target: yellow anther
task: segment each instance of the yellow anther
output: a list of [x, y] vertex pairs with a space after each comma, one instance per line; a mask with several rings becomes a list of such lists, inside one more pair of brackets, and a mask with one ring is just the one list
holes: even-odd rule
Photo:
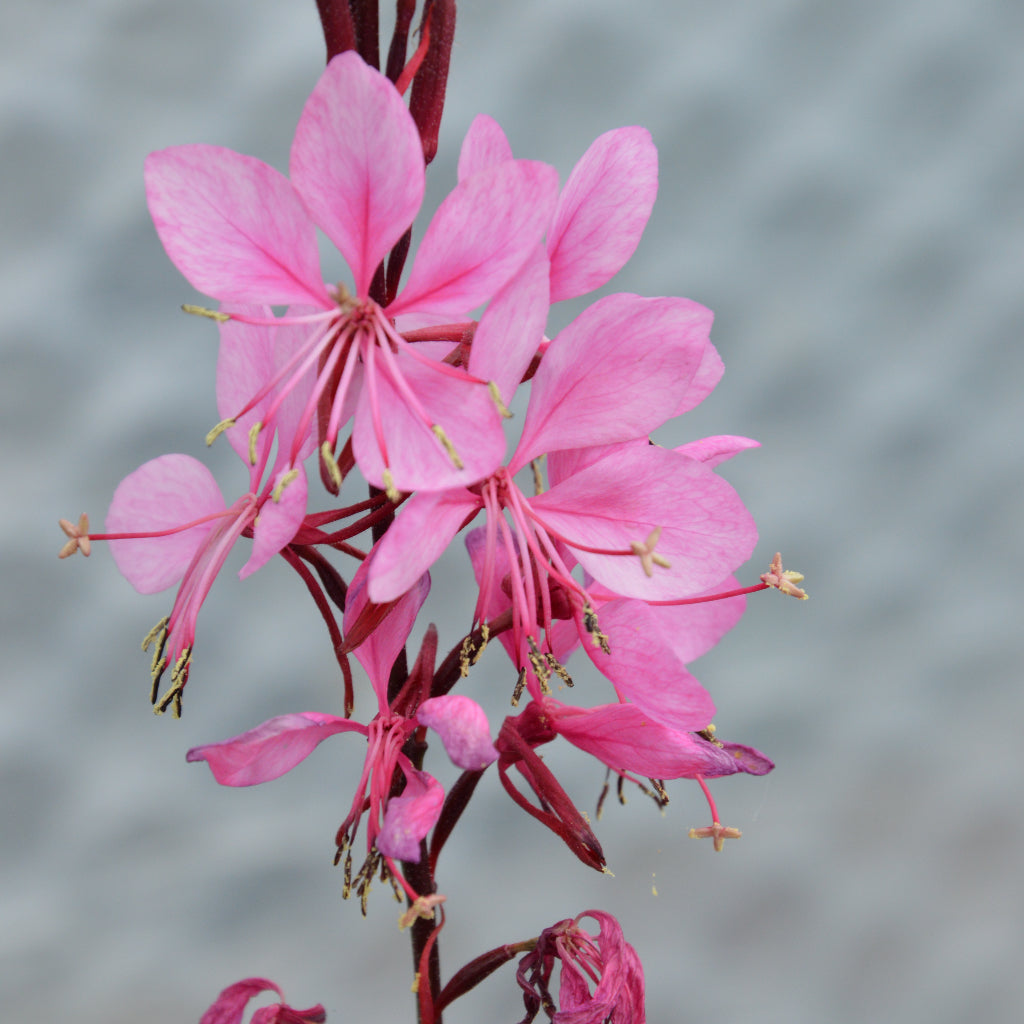
[[248, 436], [249, 440], [248, 454], [250, 465], [255, 466], [257, 461], [257, 455], [256, 446], [258, 437], [263, 427], [262, 423], [258, 421], [250, 428]]
[[183, 304], [181, 308], [185, 312], [191, 315], [195, 315], [211, 319], [219, 323], [228, 322], [231, 318], [229, 315], [224, 313], [208, 309], [200, 306], [189, 304]]
[[434, 424], [431, 429], [444, 448], [455, 468], [460, 470], [464, 468], [464, 464], [451, 442], [440, 425]]
[[400, 493], [396, 488], [394, 484], [394, 479], [390, 469], [385, 467], [382, 473], [382, 477], [384, 484], [384, 488], [387, 498], [394, 503], [398, 503], [401, 499]]
[[545, 487], [539, 459], [535, 459], [530, 462], [534, 482], [535, 496], [544, 493]]
[[210, 430], [206, 436], [205, 440], [207, 447], [211, 446], [218, 437], [227, 430], [236, 425], [236, 420], [232, 418], [223, 420]]
[[332, 445], [325, 440], [320, 447], [320, 455], [330, 477], [336, 488], [340, 488], [342, 481], [342, 474], [333, 454]]
[[285, 488], [299, 476], [299, 468], [293, 468], [286, 473], [274, 489], [272, 493], [272, 499], [275, 503], [279, 502]]
[[488, 381], [488, 390], [500, 414], [504, 418], [511, 418], [514, 416], [504, 403], [501, 397], [497, 384], [493, 381]]

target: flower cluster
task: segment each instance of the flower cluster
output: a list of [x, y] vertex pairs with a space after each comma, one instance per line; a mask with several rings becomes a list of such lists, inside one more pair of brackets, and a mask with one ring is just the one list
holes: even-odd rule
[[[292, 145], [288, 178], [255, 158], [207, 145], [178, 146], [149, 156], [145, 187], [154, 224], [168, 256], [191, 284], [218, 302], [215, 309], [186, 308], [216, 320], [220, 336], [216, 389], [219, 418], [207, 441], [224, 436], [243, 463], [248, 485], [230, 502], [203, 464], [186, 454], [162, 454], [127, 476], [115, 491], [102, 535], [64, 520], [65, 556], [105, 539], [121, 572], [143, 594], [178, 586], [170, 614], [151, 631], [153, 704], [179, 715], [191, 668], [200, 608], [239, 539], [251, 539], [243, 579], [279, 555], [298, 573], [324, 620], [345, 684], [342, 708], [282, 714], [233, 738], [189, 750], [224, 786], [254, 786], [287, 773], [330, 735], [354, 732], [366, 742], [365, 766], [335, 840], [346, 892], [365, 899], [378, 872], [409, 904], [406, 922], [425, 930], [424, 971], [440, 902], [433, 873], [442, 848], [489, 764], [517, 805], [550, 829], [587, 865], [604, 868], [600, 841], [535, 748], [561, 737], [662, 802], [665, 779], [695, 779], [709, 797], [715, 845], [739, 831], [721, 826], [705, 780], [739, 772], [762, 775], [774, 766], [760, 751], [716, 738], [712, 697], [686, 667], [738, 622], [748, 593], [770, 586], [805, 597], [778, 560], [756, 585], [743, 588], [732, 574], [751, 556], [757, 536], [751, 515], [714, 467], [757, 442], [721, 435], [667, 450], [651, 442], [651, 433], [704, 400], [721, 377], [722, 364], [710, 340], [712, 312], [690, 299], [617, 293], [598, 298], [553, 337], [546, 335], [550, 308], [603, 287], [634, 253], [657, 192], [657, 151], [639, 126], [608, 131], [585, 152], [562, 187], [552, 166], [515, 157], [497, 122], [480, 115], [464, 137], [455, 186], [432, 216], [402, 284], [403, 266], [424, 194], [427, 139], [402, 98], [408, 75], [387, 77], [350, 50], [333, 57], [305, 105]], [[643, 971], [614, 918], [589, 910], [600, 931], [591, 937], [575, 918], [544, 931], [519, 968], [530, 1021], [542, 1004], [555, 1020], [643, 1020]], [[405, 651], [430, 588], [430, 567], [462, 533], [477, 587], [465, 636], [439, 664], [437, 629], [428, 626], [411, 669]], [[514, 713], [494, 732], [479, 704], [452, 691], [494, 639], [506, 650]], [[597, 701], [565, 704], [554, 691], [573, 682], [566, 662], [578, 646], [609, 684]], [[273, 984], [252, 978], [225, 991], [203, 1020], [236, 1021], [250, 995]], [[423, 765], [432, 733], [463, 774], [447, 795]], [[369, 486], [368, 499], [314, 511], [310, 480], [319, 477], [329, 502], [357, 472]], [[349, 268], [345, 282], [325, 283], [320, 268], [318, 230], [332, 242]], [[373, 696], [372, 717], [360, 721], [350, 657], [365, 669]], [[528, 389], [524, 422], [514, 445], [505, 443], [509, 407], [519, 389]], [[260, 1012], [269, 1020], [320, 1020], [322, 1010], [294, 1011], [283, 1005]], [[559, 1013], [548, 988], [554, 961], [562, 962]], [[459, 979], [459, 992], [493, 969], [494, 958]], [[364, 824], [365, 860], [353, 867], [352, 850]], [[427, 1018], [455, 996], [434, 991]]]

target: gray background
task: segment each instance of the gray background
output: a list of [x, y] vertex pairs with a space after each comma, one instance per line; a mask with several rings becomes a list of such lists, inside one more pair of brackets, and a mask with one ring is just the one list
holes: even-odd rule
[[[763, 539], [745, 577], [753, 581], [777, 547], [808, 576], [810, 603], [760, 595], [737, 631], [694, 669], [718, 700], [720, 734], [767, 750], [780, 765], [769, 779], [728, 778], [714, 788], [725, 820], [746, 833], [720, 856], [685, 833], [706, 820], [696, 786], [676, 783], [664, 819], [641, 797], [607, 809], [599, 829], [615, 878], [589, 873], [509, 802], [491, 776], [440, 866], [450, 896], [444, 955], [448, 972], [476, 953], [594, 905], [616, 912], [646, 964], [651, 1021], [812, 1022], [1018, 1020], [1022, 983], [1020, 597], [1020, 392], [1024, 199], [1024, 6], [1011, 0], [635, 2], [537, 0], [513, 4], [462, 4], [441, 155], [432, 169], [429, 209], [452, 184], [458, 142], [475, 113], [486, 110], [504, 124], [518, 155], [550, 160], [565, 175], [594, 136], [623, 123], [648, 125], [661, 152], [660, 197], [639, 251], [613, 287], [650, 294], [686, 294], [716, 309], [715, 339], [728, 367], [720, 390], [662, 440], [732, 431], [764, 442], [724, 470], [754, 511]], [[327, 641], [297, 580], [279, 563], [242, 585], [227, 571], [201, 614], [197, 660], [181, 723], [149, 714], [147, 664], [137, 641], [170, 606], [170, 594], [143, 600], [119, 577], [107, 552], [59, 564], [56, 519], [88, 510], [98, 525], [117, 481], [144, 460], [174, 450], [206, 458], [231, 496], [244, 478], [226, 444], [206, 455], [201, 439], [213, 421], [214, 328], [176, 312], [193, 294], [162, 253], [145, 209], [140, 164], [150, 149], [197, 140], [229, 146], [284, 168], [295, 120], [323, 62], [314, 3], [7, 0], [0, 49], [0, 286], [3, 426], [0, 945], [4, 1019], [113, 1024], [196, 1020], [222, 986], [253, 973], [273, 977], [298, 1006], [323, 1000], [333, 1021], [409, 1020], [408, 955], [388, 893], [377, 891], [366, 922], [342, 899], [331, 844], [361, 758], [355, 739], [335, 739], [286, 779], [250, 790], [223, 790], [183, 752], [289, 710], [336, 710], [337, 691]], [[455, 550], [437, 570], [430, 610], [450, 644], [469, 610], [464, 554]], [[517, 1020], [518, 999], [510, 968], [448, 1015], [453, 1022]], [[592, 807], [602, 776], [584, 756], [558, 744], [547, 754], [583, 807]], [[495, 650], [468, 687], [499, 721], [511, 681]]]

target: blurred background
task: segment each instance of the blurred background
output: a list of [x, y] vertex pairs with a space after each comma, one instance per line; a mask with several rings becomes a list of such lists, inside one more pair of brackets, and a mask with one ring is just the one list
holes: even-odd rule
[[[625, 123], [648, 126], [660, 151], [660, 196], [637, 255], [606, 290], [689, 296], [713, 308], [726, 377], [706, 403], [658, 436], [666, 444], [714, 433], [749, 434], [764, 445], [723, 468], [758, 520], [762, 540], [742, 579], [753, 583], [777, 549], [808, 578], [809, 603], [758, 594], [739, 627], [693, 669], [717, 699], [719, 735], [763, 748], [779, 765], [767, 779], [727, 778], [713, 787], [724, 821], [745, 833], [720, 854], [686, 835], [708, 815], [696, 785], [676, 782], [664, 817], [642, 797], [607, 807], [598, 830], [615, 878], [590, 873], [507, 799], [491, 772], [439, 866], [449, 898], [443, 953], [446, 975], [479, 952], [595, 906], [615, 913], [646, 964], [649, 1020], [813, 1023], [1017, 1021], [1024, 992], [1020, 721], [1021, 372], [1024, 367], [1024, 6], [1010, 0], [722, 0], [718, 3], [538, 0], [461, 6], [440, 155], [431, 168], [428, 213], [454, 183], [458, 143], [475, 114], [487, 111], [504, 126], [518, 155], [553, 162], [564, 178], [596, 135]], [[338, 737], [285, 779], [249, 790], [222, 789], [183, 753], [291, 710], [338, 710], [338, 686], [328, 641], [303, 588], [282, 562], [242, 584], [225, 571], [203, 609], [183, 720], [153, 717], [141, 637], [170, 609], [172, 593], [141, 599], [118, 574], [107, 551], [59, 564], [57, 519], [88, 511], [98, 529], [117, 482], [146, 459], [177, 450], [205, 459], [230, 494], [245, 481], [228, 446], [202, 446], [214, 421], [215, 328], [177, 311], [198, 298], [165, 257], [146, 214], [141, 169], [148, 151], [189, 141], [223, 144], [285, 169], [294, 125], [324, 61], [314, 1], [7, 0], [0, 51], [0, 414], [3, 426], [0, 737], [0, 975], [6, 1019], [115, 1024], [196, 1021], [223, 986], [253, 974], [274, 978], [298, 1007], [323, 1001], [333, 1022], [410, 1020], [408, 949], [387, 890], [376, 889], [365, 921], [341, 896], [332, 843], [362, 755], [353, 737]], [[470, 612], [467, 559], [455, 549], [437, 568], [427, 614], [454, 645]], [[451, 1022], [517, 1020], [522, 1012], [511, 967], [447, 1013]], [[581, 807], [593, 809], [604, 775], [582, 753], [556, 743], [545, 754]], [[495, 647], [468, 683], [498, 724], [508, 704], [509, 668]]]

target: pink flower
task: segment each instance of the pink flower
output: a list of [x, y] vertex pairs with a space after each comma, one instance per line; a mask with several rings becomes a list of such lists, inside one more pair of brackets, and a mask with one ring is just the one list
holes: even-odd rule
[[[367, 813], [367, 863], [360, 875], [368, 881], [377, 866], [375, 850], [389, 860], [420, 861], [420, 843], [440, 816], [444, 794], [434, 777], [416, 769], [401, 749], [416, 730], [428, 726], [437, 732], [453, 763], [467, 770], [481, 770], [497, 758], [484, 711], [467, 696], [451, 695], [421, 701], [418, 692], [402, 689], [414, 708], [406, 715], [388, 705], [387, 688], [391, 669], [429, 590], [429, 578], [425, 577], [393, 606], [386, 618], [354, 652], [368, 673], [378, 700], [378, 713], [368, 725], [334, 715], [308, 712], [280, 716], [229, 740], [194, 748], [187, 753], [188, 762], [206, 761], [218, 782], [229, 786], [256, 785], [281, 776], [303, 761], [323, 740], [338, 733], [353, 732], [366, 737], [368, 747], [362, 775], [357, 784], [351, 810], [338, 832], [339, 857], [354, 841], [362, 816]], [[350, 588], [345, 622], [357, 618], [365, 605], [365, 573], [361, 569]], [[409, 678], [413, 691], [432, 674], [432, 664]], [[402, 774], [405, 785], [399, 796], [390, 795], [396, 771]]]
[[[146, 165], [147, 198], [156, 228], [171, 260], [195, 287], [225, 303], [296, 304], [313, 309], [304, 315], [290, 314], [283, 322], [306, 325], [306, 342], [274, 383], [280, 400], [310, 368], [317, 376], [294, 439], [282, 439], [295, 464], [305, 429], [319, 410], [318, 440], [326, 467], [337, 478], [334, 454], [339, 430], [354, 415], [353, 452], [366, 478], [389, 492], [469, 484], [493, 471], [505, 449], [498, 414], [485, 383], [417, 351], [393, 326], [397, 315], [461, 315], [490, 299], [523, 265], [550, 219], [558, 180], [552, 168], [532, 162], [508, 161], [465, 178], [445, 200], [426, 231], [403, 291], [383, 305], [371, 296], [373, 280], [386, 255], [406, 233], [420, 209], [425, 185], [423, 151], [415, 124], [393, 84], [351, 51], [332, 59], [304, 107], [291, 150], [290, 181], [266, 164], [223, 148], [201, 145], [181, 146], [151, 154]], [[353, 290], [325, 285], [320, 275], [316, 227], [334, 242], [351, 270]], [[264, 427], [271, 425], [278, 406], [271, 406]], [[245, 403], [231, 414], [237, 417], [250, 410]]]
[[[561, 921], [541, 932], [535, 949], [522, 958], [516, 977], [522, 990], [526, 1012], [521, 1024], [529, 1024], [543, 1005], [553, 1024], [645, 1024], [643, 968], [636, 951], [624, 938], [620, 925], [612, 915], [596, 910], [588, 910], [571, 919]], [[598, 924], [597, 935], [585, 930], [579, 922], [588, 917]], [[556, 963], [560, 966], [558, 994], [552, 992], [552, 977]]]
[[319, 1004], [306, 1010], [296, 1010], [286, 1004], [282, 990], [273, 982], [263, 978], [249, 978], [234, 984], [223, 990], [201, 1019], [200, 1024], [240, 1024], [248, 1003], [264, 991], [274, 991], [279, 998], [279, 1002], [274, 1005], [257, 1009], [252, 1016], [249, 1024], [322, 1024], [326, 1019], [326, 1013], [323, 1006]]

